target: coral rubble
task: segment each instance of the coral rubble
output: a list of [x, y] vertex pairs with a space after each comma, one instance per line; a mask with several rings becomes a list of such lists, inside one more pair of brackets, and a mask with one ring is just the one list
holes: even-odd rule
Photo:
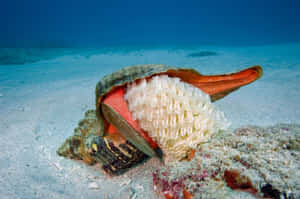
[[300, 142], [300, 125], [284, 124], [279, 124], [275, 126], [264, 128], [253, 126], [248, 126], [237, 129], [232, 132], [227, 131], [214, 137], [210, 142], [203, 144], [195, 154], [195, 157], [190, 161], [182, 161], [156, 170], [153, 174], [153, 180], [154, 190], [161, 194], [171, 196], [174, 198], [184, 198], [184, 190], [192, 194], [196, 198], [287, 198], [291, 199], [300, 197], [300, 152], [299, 148]]

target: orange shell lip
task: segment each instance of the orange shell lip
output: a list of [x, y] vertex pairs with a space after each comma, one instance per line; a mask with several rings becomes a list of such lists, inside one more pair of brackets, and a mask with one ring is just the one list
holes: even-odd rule
[[131, 112], [129, 110], [128, 105], [124, 98], [125, 90], [124, 92], [125, 88], [124, 87], [120, 87], [113, 92], [107, 95], [103, 101], [103, 104], [105, 104], [113, 108], [121, 117], [125, 118], [126, 121], [146, 140], [151, 147], [151, 148], [155, 149], [159, 147], [158, 146], [148, 135], [139, 125], [137, 121], [133, 119]]
[[[191, 84], [200, 89], [204, 92], [210, 95], [212, 101], [220, 99], [232, 92], [236, 90], [242, 86], [246, 85], [258, 79], [262, 76], [262, 68], [259, 66], [254, 66], [236, 73], [227, 74], [219, 75], [211, 75], [207, 76], [199, 74], [198, 71], [181, 69], [177, 70], [170, 70], [164, 73], [158, 74], [156, 75], [167, 75], [171, 77], [178, 77], [183, 81]], [[161, 156], [161, 152], [156, 142], [148, 136], [147, 132], [144, 131], [139, 125], [137, 121], [133, 120], [132, 114], [129, 110], [127, 102], [124, 98], [125, 90], [126, 85], [114, 89], [110, 92], [102, 99], [102, 103], [110, 107], [116, 111], [121, 117], [125, 119], [128, 124], [140, 135], [157, 154], [157, 156]], [[118, 131], [122, 136], [122, 129], [118, 129], [117, 125], [112, 123], [107, 125], [106, 132], [111, 133], [114, 131]], [[138, 148], [140, 146], [135, 146]]]

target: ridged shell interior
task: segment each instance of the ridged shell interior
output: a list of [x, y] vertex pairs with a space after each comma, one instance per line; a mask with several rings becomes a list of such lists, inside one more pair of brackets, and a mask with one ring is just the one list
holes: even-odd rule
[[165, 75], [153, 76], [149, 81], [143, 80], [137, 84], [132, 84], [128, 85], [126, 93], [124, 97], [127, 101], [130, 110], [134, 119], [138, 121], [141, 128], [145, 130], [151, 138], [155, 140], [163, 151], [166, 162], [171, 162], [183, 159], [191, 149], [195, 148], [200, 144], [209, 140], [212, 135], [228, 128], [230, 124], [225, 117], [223, 112], [219, 111], [210, 101], [210, 97], [199, 89], [190, 84], [183, 82], [178, 78], [171, 78]]

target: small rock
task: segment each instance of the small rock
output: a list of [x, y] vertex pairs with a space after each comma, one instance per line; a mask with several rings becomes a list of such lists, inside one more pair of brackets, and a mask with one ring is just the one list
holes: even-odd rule
[[91, 182], [90, 184], [89, 182], [88, 188], [91, 189], [99, 189], [99, 185], [95, 182]]

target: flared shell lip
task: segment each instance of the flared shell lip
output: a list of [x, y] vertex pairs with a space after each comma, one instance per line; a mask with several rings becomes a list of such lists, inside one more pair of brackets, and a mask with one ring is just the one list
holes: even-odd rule
[[[185, 68], [173, 67], [165, 65], [159, 64], [151, 64], [149, 65], [138, 65], [126, 67], [119, 70], [109, 75], [103, 77], [98, 83], [96, 87], [95, 93], [96, 97], [96, 114], [98, 118], [99, 122], [103, 124], [100, 130], [100, 135], [103, 136], [105, 135], [105, 126], [107, 122], [104, 117], [101, 106], [102, 101], [105, 97], [105, 95], [113, 91], [118, 88], [126, 86], [126, 84], [130, 83], [146, 78], [150, 78], [157, 75], [161, 75], [165, 74], [171, 77], [177, 77], [184, 81], [179, 75], [178, 71], [186, 72], [190, 72], [196, 75], [203, 75], [195, 70], [191, 68]], [[253, 69], [257, 73], [257, 77], [252, 81], [248, 83], [243, 85], [243, 86], [248, 84], [259, 79], [263, 75], [263, 71], [261, 66], [256, 65], [246, 69]], [[223, 75], [230, 75], [236, 72], [231, 72]], [[238, 87], [228, 92], [229, 93], [239, 88]], [[138, 149], [140, 147], [133, 143]], [[213, 97], [211, 101], [216, 101]], [[219, 97], [223, 98], [224, 96]]]
[[[191, 68], [185, 68], [173, 67], [165, 65], [159, 64], [151, 64], [147, 65], [138, 65], [125, 67], [111, 74], [105, 76], [97, 83], [95, 91], [96, 101], [96, 112], [98, 117], [103, 118], [101, 111], [101, 103], [106, 94], [120, 87], [122, 87], [129, 83], [131, 83], [140, 79], [147, 78], [151, 78], [152, 76], [166, 74], [170, 71], [188, 71], [193, 73], [197, 75], [202, 75], [199, 72]], [[262, 67], [258, 65], [253, 66], [247, 69], [255, 69], [258, 75], [254, 81], [262, 77], [263, 73]], [[229, 73], [225, 73], [224, 75], [230, 75], [235, 73], [233, 71]], [[174, 78], [179, 76], [173, 75]]]

